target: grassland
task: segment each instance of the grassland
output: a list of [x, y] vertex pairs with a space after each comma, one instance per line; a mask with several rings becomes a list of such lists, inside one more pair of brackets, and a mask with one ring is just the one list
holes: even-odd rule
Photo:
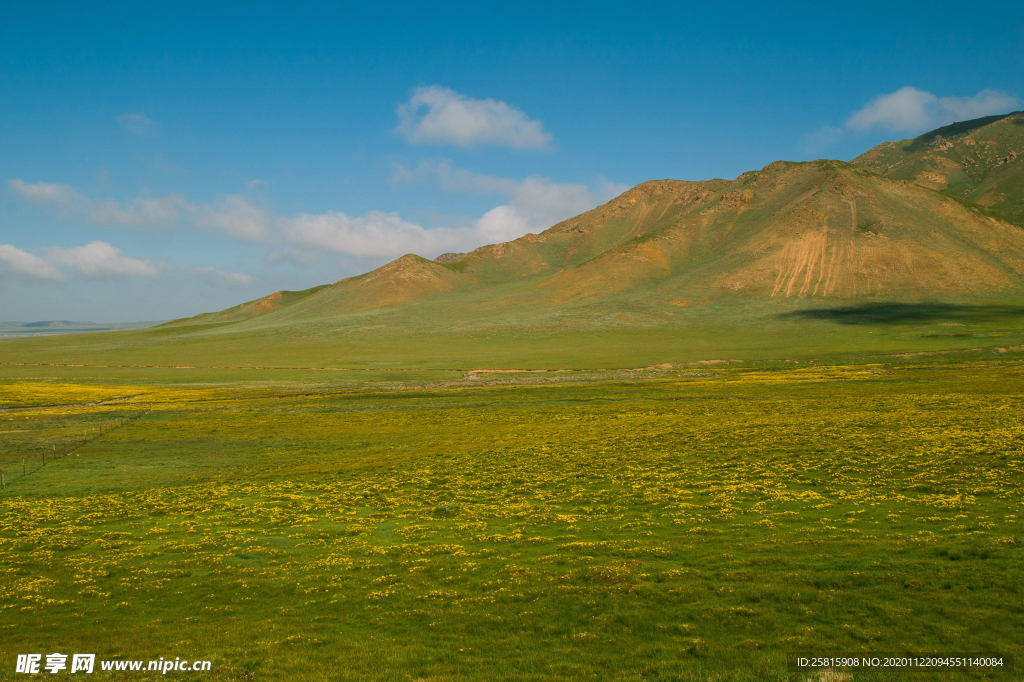
[[[1024, 567], [1021, 503], [1024, 478], [1024, 234], [1021, 230], [1020, 114], [959, 124], [902, 143], [884, 143], [853, 162], [774, 163], [730, 181], [651, 181], [551, 229], [435, 263], [411, 254], [363, 275], [147, 329], [0, 340], [0, 679], [12, 678], [18, 653], [96, 653], [101, 660], [211, 659], [214, 680], [555, 681], [1021, 679]], [[1005, 666], [987, 671], [797, 671], [791, 663], [798, 654], [987, 654], [1001, 657]], [[187, 674], [125, 674], [125, 679], [189, 679]]]
[[[0, 402], [20, 409], [0, 413], [0, 464], [9, 478], [0, 498], [0, 676], [12, 676], [16, 653], [93, 652], [101, 658], [142, 659], [178, 656], [215, 661], [203, 679], [482, 680], [783, 680], [796, 676], [786, 658], [797, 653], [996, 653], [1020, 659], [1024, 627], [1021, 504], [1024, 479], [1024, 364], [1011, 351], [989, 361], [945, 355], [946, 364], [921, 364], [928, 356], [858, 366], [666, 369], [635, 375], [531, 375], [532, 384], [475, 385], [459, 373], [434, 370], [427, 388], [397, 371], [383, 385], [353, 374], [278, 371], [247, 382], [242, 371], [181, 380], [183, 369], [123, 369], [116, 383], [96, 368], [5, 366]], [[978, 673], [859, 673], [853, 679], [983, 679]], [[21, 476], [20, 460], [34, 461], [80, 431], [87, 440]], [[992, 679], [1020, 679], [1004, 667]]]
[[349, 381], [387, 385], [458, 379], [473, 369], [515, 369], [580, 370], [623, 369], [724, 360], [763, 363], [791, 360], [838, 363], [891, 362], [894, 355], [913, 353], [973, 353], [992, 358], [1024, 345], [1024, 307], [1021, 296], [1007, 295], [981, 300], [930, 302], [811, 300], [786, 301], [747, 299], [705, 306], [669, 306], [663, 311], [642, 298], [617, 305], [580, 305], [564, 309], [502, 308], [496, 300], [489, 301], [491, 317], [460, 309], [458, 300], [438, 297], [399, 307], [370, 310], [357, 315], [327, 317], [296, 326], [250, 327], [234, 324], [170, 327], [121, 332], [0, 341], [2, 376], [110, 383], [186, 383], [206, 385], [298, 382], [307, 385], [338, 385]]

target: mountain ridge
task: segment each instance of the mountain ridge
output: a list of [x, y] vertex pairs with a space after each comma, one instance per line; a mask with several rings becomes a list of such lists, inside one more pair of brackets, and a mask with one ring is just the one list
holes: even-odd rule
[[911, 139], [882, 143], [856, 157], [851, 163], [889, 177], [909, 180], [923, 186], [942, 191], [978, 204], [1011, 221], [1024, 226], [1024, 166], [1015, 162], [1024, 152], [1024, 110], [1002, 115], [992, 116], [951, 124]]
[[[428, 299], [451, 300], [453, 313], [502, 307], [527, 311], [617, 300], [668, 315], [673, 308], [713, 303], [719, 300], [834, 298], [917, 299], [930, 296], [971, 296], [1019, 291], [1024, 285], [1024, 230], [1012, 218], [1019, 204], [1024, 210], [1024, 185], [1018, 193], [1013, 184], [1023, 174], [1015, 150], [1024, 144], [1024, 115], [1015, 112], [939, 128], [912, 140], [878, 145], [849, 163], [833, 160], [798, 162], [777, 161], [729, 180], [684, 181], [654, 180], [641, 183], [608, 202], [536, 234], [430, 260], [410, 253], [370, 272], [299, 292], [280, 292], [222, 311], [174, 321], [165, 326], [228, 323], [281, 325], [402, 308]], [[962, 174], [939, 184], [928, 169], [946, 163], [964, 148], [983, 148], [974, 164], [959, 163]], [[1008, 187], [1012, 196], [995, 196], [991, 192]], [[976, 195], [989, 205], [971, 200]]]

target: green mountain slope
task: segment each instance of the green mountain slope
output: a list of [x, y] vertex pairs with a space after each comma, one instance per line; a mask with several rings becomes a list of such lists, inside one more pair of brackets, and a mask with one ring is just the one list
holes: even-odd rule
[[909, 180], [926, 187], [943, 191], [985, 206], [1019, 224], [1024, 225], [1024, 111], [998, 116], [992, 116], [953, 124], [908, 140], [882, 143], [854, 159], [853, 164], [892, 178]]

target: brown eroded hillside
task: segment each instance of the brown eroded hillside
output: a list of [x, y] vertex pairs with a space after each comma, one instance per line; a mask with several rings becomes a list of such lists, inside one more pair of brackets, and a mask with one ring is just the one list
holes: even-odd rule
[[1024, 273], [1024, 229], [976, 205], [906, 180], [887, 177], [838, 160], [799, 163], [777, 162], [729, 181], [690, 182], [666, 180], [645, 182], [601, 206], [536, 234], [431, 261], [409, 254], [369, 273], [302, 292], [281, 292], [234, 308], [171, 323], [175, 325], [250, 320], [250, 324], [292, 324], [379, 309], [396, 309], [415, 302], [444, 296], [453, 319], [498, 310], [541, 311], [579, 303], [626, 302], [635, 308], [694, 305], [724, 300], [851, 299], [908, 299], [981, 296], [1020, 290]]
[[[558, 273], [537, 287], [556, 296], [595, 297], [617, 292], [649, 290], [657, 296], [678, 296], [699, 301], [739, 295], [766, 297], [809, 296], [851, 298], [864, 296], [895, 297], [977, 293], [1018, 288], [1024, 268], [1024, 231], [965, 203], [907, 182], [890, 180], [838, 161], [799, 163], [776, 162], [757, 172], [747, 173], [701, 202], [688, 204], [673, 221], [607, 251], [572, 270]], [[649, 188], [646, 184], [637, 188], [647, 201], [658, 204], [672, 201], [668, 187]]]

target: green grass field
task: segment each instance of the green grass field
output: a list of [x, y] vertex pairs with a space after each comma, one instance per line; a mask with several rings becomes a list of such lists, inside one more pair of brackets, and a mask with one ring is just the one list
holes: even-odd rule
[[[13, 679], [17, 653], [96, 653], [99, 659], [210, 659], [212, 673], [97, 673], [101, 678], [257, 680], [779, 680], [1018, 679], [1024, 616], [1021, 486], [1024, 481], [1024, 363], [1012, 351], [991, 360], [952, 355], [899, 358], [883, 363], [789, 369], [715, 366], [642, 372], [464, 376], [451, 370], [421, 376], [315, 372], [223, 373], [148, 368], [120, 370], [118, 382], [94, 368], [4, 366], [0, 403], [19, 409], [0, 413], [0, 464], [9, 486], [0, 495], [0, 676]], [[790, 659], [800, 653], [839, 655], [868, 653], [1001, 654], [1007, 664], [990, 672], [798, 672]]]
[[[215, 324], [0, 341], [0, 377], [46, 378], [109, 383], [239, 384], [402, 385], [461, 379], [466, 372], [479, 368], [562, 369], [577, 370], [622, 369], [723, 360], [759, 364], [798, 360], [842, 364], [895, 361], [896, 354], [949, 353], [989, 359], [1024, 348], [1024, 298], [1009, 294], [984, 300], [935, 302], [759, 300], [753, 298], [665, 311], [642, 300], [613, 305], [581, 305], [548, 311], [550, 318], [541, 318], [542, 305], [531, 309], [501, 308], [495, 300], [489, 318], [451, 307], [459, 300], [440, 297], [397, 308], [384, 308], [346, 316], [325, 317], [304, 325]], [[525, 315], [537, 324], [522, 324]]]
[[[400, 682], [725, 681], [869, 682], [1024, 679], [1024, 287], [1024, 165], [1018, 160], [1024, 116], [1015, 114], [953, 124], [911, 140], [882, 143], [853, 161], [774, 162], [729, 181], [651, 181], [547, 230], [437, 263], [409, 254], [368, 273], [301, 291], [276, 292], [234, 307], [156, 326], [47, 321], [0, 324], [0, 353], [0, 679], [22, 679], [18, 655], [97, 654], [97, 679], [328, 680]], [[891, 668], [796, 663], [797, 658], [887, 656], [983, 657], [998, 666]], [[106, 670], [107, 663], [209, 660], [206, 672]], [[37, 192], [73, 192], [69, 186], [40, 184]], [[74, 329], [88, 334], [27, 338]]]

